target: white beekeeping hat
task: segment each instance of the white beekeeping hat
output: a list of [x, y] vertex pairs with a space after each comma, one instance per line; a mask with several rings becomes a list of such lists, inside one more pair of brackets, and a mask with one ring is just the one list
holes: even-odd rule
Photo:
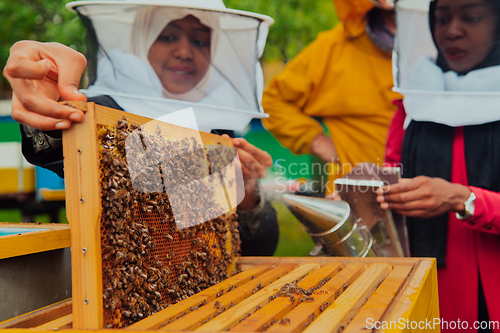
[[420, 121], [428, 121], [453, 126], [476, 125], [500, 120], [498, 109], [500, 101], [500, 0], [486, 0], [467, 5], [467, 3], [447, 0], [398, 0], [395, 7], [397, 28], [393, 60], [395, 89], [404, 95], [404, 105], [409, 118]]
[[[263, 76], [259, 61], [264, 49], [269, 27], [274, 21], [268, 16], [226, 8], [221, 0], [130, 0], [118, 1], [106, 0], [104, 1], [76, 1], [66, 4], [69, 9], [78, 12], [87, 27], [90, 44], [89, 50], [95, 52], [88, 55], [91, 85], [85, 92], [88, 96], [109, 95], [126, 111], [154, 118], [192, 106], [200, 130], [222, 129], [242, 130], [252, 118], [261, 118], [266, 116], [259, 105], [263, 87]], [[148, 49], [169, 22], [183, 18], [189, 15], [198, 18], [202, 24], [210, 28], [212, 38], [209, 70], [199, 84], [186, 94], [171, 94], [164, 88], [147, 60]]]

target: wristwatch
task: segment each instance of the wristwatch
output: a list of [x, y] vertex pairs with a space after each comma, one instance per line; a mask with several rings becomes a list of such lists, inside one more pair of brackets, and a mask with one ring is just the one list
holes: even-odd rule
[[469, 197], [464, 203], [465, 208], [463, 212], [456, 212], [456, 215], [457, 219], [462, 220], [466, 220], [472, 218], [474, 214], [476, 197], [474, 193], [474, 192], [471, 191], [471, 193]]

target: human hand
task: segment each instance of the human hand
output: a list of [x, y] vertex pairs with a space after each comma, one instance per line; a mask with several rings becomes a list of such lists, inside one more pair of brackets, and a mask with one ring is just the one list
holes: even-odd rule
[[465, 209], [464, 203], [470, 195], [471, 191], [467, 186], [452, 183], [440, 178], [433, 178], [422, 176], [409, 179], [402, 179], [400, 183], [381, 187], [377, 191], [377, 199], [382, 209], [390, 209], [395, 211], [400, 214], [413, 217], [428, 218], [434, 217], [450, 211], [460, 212]]
[[319, 157], [323, 161], [327, 163], [339, 163], [339, 160], [337, 152], [333, 142], [331, 138], [324, 134], [319, 134], [313, 141], [311, 145], [311, 153]]
[[[256, 191], [255, 192], [258, 179], [264, 178], [267, 174], [267, 170], [271, 167], [273, 162], [271, 156], [266, 152], [252, 145], [246, 140], [242, 138], [233, 138], [233, 145], [237, 150], [241, 166], [243, 176], [245, 191], [245, 196], [238, 206], [238, 210], [247, 211], [254, 209], [258, 205], [259, 201]], [[230, 137], [224, 134], [223, 136], [228, 138]]]
[[78, 92], [79, 81], [86, 66], [86, 59], [82, 54], [70, 48], [58, 43], [42, 43], [34, 41], [20, 41], [11, 46], [9, 58], [3, 72], [4, 77], [9, 81], [13, 90], [12, 107], [12, 118], [18, 122], [44, 131], [65, 129], [69, 128], [72, 122], [79, 122], [83, 120], [83, 112], [71, 107], [57, 103], [58, 100], [86, 101], [86, 96]]

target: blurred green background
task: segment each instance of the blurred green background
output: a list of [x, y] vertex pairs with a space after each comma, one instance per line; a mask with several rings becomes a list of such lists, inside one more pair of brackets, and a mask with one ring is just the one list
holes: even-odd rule
[[[280, 73], [287, 62], [316, 37], [318, 32], [330, 29], [338, 22], [331, 0], [224, 0], [225, 5], [229, 8], [244, 10], [265, 14], [274, 18], [275, 24], [271, 26], [262, 62], [266, 84], [271, 77]], [[29, 39], [44, 42], [60, 42], [85, 54], [85, 31], [78, 17], [63, 6], [70, 1], [61, 0], [0, 0], [0, 66], [4, 67], [8, 57], [10, 48], [16, 41]], [[280, 201], [278, 196], [271, 194], [273, 204], [278, 213], [280, 229], [280, 240], [275, 256], [306, 256], [314, 245], [304, 228], [291, 214]], [[262, 184], [272, 193], [272, 185], [276, 178], [276, 170], [286, 170], [289, 163], [312, 163], [311, 156], [294, 156], [277, 142], [262, 126], [258, 120], [254, 120], [244, 136], [253, 144], [270, 153], [274, 161], [281, 160], [281, 169], [273, 167]], [[10, 86], [6, 79], [0, 76], [0, 144], [20, 142], [19, 127], [10, 116], [9, 100], [11, 96]], [[0, 193], [0, 221], [15, 222], [26, 220], [23, 210], [12, 208], [5, 199], [11, 200], [16, 193]], [[64, 209], [60, 209], [56, 214], [33, 214], [29, 216], [31, 222], [39, 221], [43, 223], [57, 222], [67, 223]], [[54, 180], [57, 176], [45, 173], [41, 175], [37, 174], [37, 183], [50, 184], [57, 181], [59, 188], [61, 180]], [[37, 184], [34, 189], [26, 190], [35, 192], [33, 199], [43, 206], [44, 202], [37, 191], [41, 185]], [[302, 178], [311, 178], [308, 172], [299, 175], [279, 174], [287, 179]], [[10, 176], [2, 172], [1, 167], [4, 163], [0, 163], [0, 183], [7, 181]], [[15, 158], [4, 154], [0, 159]], [[87, 81], [83, 78], [82, 85]]]

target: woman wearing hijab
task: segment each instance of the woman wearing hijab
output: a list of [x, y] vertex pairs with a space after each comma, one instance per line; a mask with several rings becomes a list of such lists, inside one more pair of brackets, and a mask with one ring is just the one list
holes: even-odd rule
[[[378, 199], [383, 209], [391, 209], [407, 216], [410, 251], [414, 257], [437, 257], [440, 309], [443, 321], [455, 323], [459, 320], [467, 323], [469, 329], [484, 329], [490, 321], [500, 321], [500, 285], [498, 281], [500, 270], [500, 205], [500, 161], [499, 146], [500, 116], [488, 103], [487, 97], [474, 97], [474, 91], [500, 91], [500, 53], [500, 0], [436, 0], [430, 4], [429, 19], [432, 36], [438, 52], [436, 61], [429, 57], [420, 58], [407, 86], [431, 97], [443, 90], [443, 100], [436, 99], [436, 105], [427, 107], [426, 96], [419, 100], [414, 98], [407, 104], [398, 103], [399, 109], [392, 123], [387, 145], [386, 160], [391, 163], [402, 162], [404, 179], [402, 183], [379, 189]], [[466, 94], [476, 104], [474, 109], [462, 106], [454, 99]], [[483, 330], [500, 332], [498, 325]], [[442, 324], [443, 331], [449, 331], [451, 326]], [[402, 124], [411, 120], [405, 132]]]
[[[153, 118], [159, 117], [167, 112], [179, 109], [178, 101], [197, 102], [205, 104], [227, 107], [251, 108], [236, 88], [231, 86], [230, 80], [220, 76], [220, 65], [213, 63], [212, 59], [217, 53], [220, 33], [219, 16], [213, 12], [190, 9], [154, 6], [138, 10], [134, 19], [131, 30], [130, 53], [118, 48], [109, 49], [99, 61], [96, 75], [97, 79], [86, 91], [87, 95], [106, 95], [111, 97], [126, 111], [136, 113]], [[155, 103], [154, 98], [166, 98], [159, 103]], [[144, 110], [145, 101], [151, 106]]]
[[[229, 107], [236, 101], [243, 105], [241, 94], [234, 96], [235, 87], [229, 84], [230, 80], [222, 81], [220, 72], [213, 65], [216, 47], [219, 42], [219, 21], [217, 15], [209, 11], [167, 7], [147, 7], [137, 11], [131, 29], [130, 54], [117, 48], [108, 50], [105, 57], [100, 58], [97, 68], [97, 79], [86, 91], [88, 101], [156, 119], [170, 111], [185, 107], [179, 107], [178, 101], [194, 102], [193, 107], [197, 107], [198, 103]], [[71, 121], [81, 121], [84, 115], [79, 111], [66, 109], [54, 102], [61, 98], [68, 100], [86, 100], [74, 89], [87, 63], [80, 54], [62, 45], [54, 43], [20, 42], [11, 47], [11, 56], [3, 74], [10, 80], [14, 92], [12, 117], [22, 124], [23, 153], [29, 162], [49, 169], [63, 176], [62, 161], [61, 129], [68, 128]], [[238, 206], [242, 255], [273, 255], [278, 239], [278, 229], [275, 209], [261, 196], [257, 178], [262, 178], [272, 163], [271, 156], [238, 137], [233, 142], [238, 151], [245, 182], [245, 198]], [[222, 133], [235, 137], [231, 130]]]

